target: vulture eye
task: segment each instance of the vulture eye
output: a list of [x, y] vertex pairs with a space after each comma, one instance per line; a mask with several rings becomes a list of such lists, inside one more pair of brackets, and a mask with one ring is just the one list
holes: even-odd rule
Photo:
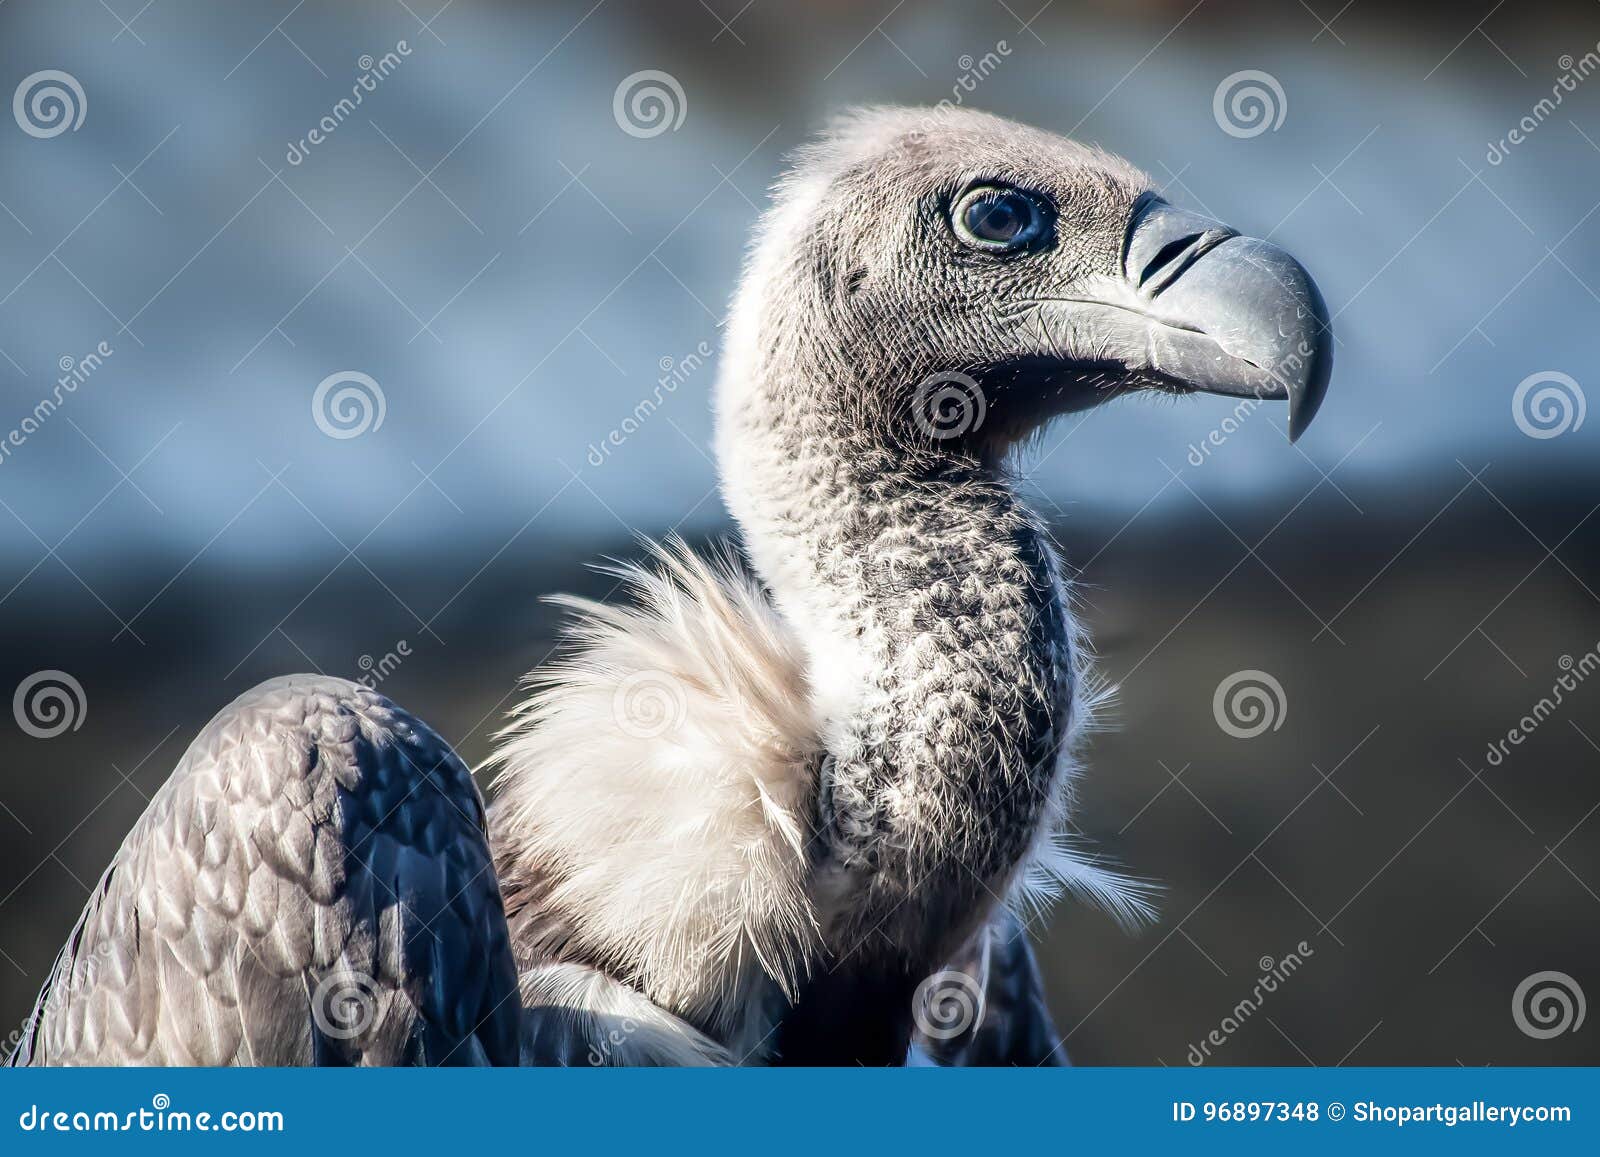
[[1045, 213], [1036, 199], [1014, 188], [999, 186], [979, 186], [968, 191], [958, 201], [952, 213], [952, 225], [957, 235], [969, 245], [991, 252], [1008, 252], [1025, 248], [1040, 239], [1046, 230]]

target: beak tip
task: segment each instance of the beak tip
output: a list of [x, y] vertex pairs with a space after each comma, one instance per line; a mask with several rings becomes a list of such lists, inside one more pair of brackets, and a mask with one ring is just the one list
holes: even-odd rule
[[1306, 311], [1311, 331], [1301, 341], [1314, 351], [1304, 369], [1304, 378], [1290, 390], [1289, 438], [1293, 444], [1308, 428], [1320, 409], [1328, 389], [1333, 367], [1333, 339], [1326, 305], [1315, 283], [1302, 268], [1301, 273], [1304, 280], [1309, 307]]
[[1332, 369], [1333, 347], [1329, 310], [1314, 280], [1297, 260], [1271, 241], [1246, 236], [1152, 196], [1137, 201], [1127, 225], [1123, 275], [1148, 298], [1151, 317], [1179, 329], [1210, 336], [1226, 356], [1219, 359], [1213, 350], [1188, 350], [1172, 339], [1162, 350], [1162, 369], [1187, 380], [1201, 391], [1227, 395], [1287, 398], [1289, 405], [1288, 435], [1296, 442], [1316, 416], [1327, 390]]

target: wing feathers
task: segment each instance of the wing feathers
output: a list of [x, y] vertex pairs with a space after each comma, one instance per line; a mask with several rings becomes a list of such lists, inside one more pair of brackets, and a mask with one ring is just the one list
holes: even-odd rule
[[198, 738], [127, 837], [60, 956], [35, 1011], [30, 1033], [10, 1061], [21, 1064], [454, 1063], [476, 1060], [516, 1063], [519, 1014], [509, 940], [482, 824], [482, 803], [465, 767], [433, 732], [372, 691], [343, 680], [299, 675], [262, 684], [225, 709]]

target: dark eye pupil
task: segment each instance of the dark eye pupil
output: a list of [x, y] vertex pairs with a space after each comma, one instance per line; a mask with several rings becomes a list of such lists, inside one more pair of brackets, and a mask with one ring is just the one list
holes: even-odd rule
[[975, 235], [985, 240], [1003, 242], [1015, 239], [1023, 230], [1026, 220], [1026, 206], [1018, 203], [1021, 199], [1011, 195], [1002, 195], [994, 198], [977, 201], [968, 209], [968, 225]]
[[996, 189], [982, 192], [968, 200], [961, 210], [960, 222], [964, 232], [977, 242], [993, 246], [1013, 246], [1030, 241], [1038, 223], [1038, 211], [1031, 200], [1018, 192]]

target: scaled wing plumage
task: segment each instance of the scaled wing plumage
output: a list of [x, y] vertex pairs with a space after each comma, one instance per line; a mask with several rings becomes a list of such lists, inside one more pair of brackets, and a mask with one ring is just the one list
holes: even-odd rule
[[[196, 739], [119, 849], [58, 959], [11, 1064], [330, 1064], [721, 1065], [765, 1062], [799, 983], [823, 960], [822, 920], [809, 889], [824, 742], [810, 704], [802, 653], [763, 591], [733, 560], [707, 561], [677, 542], [656, 551], [653, 566], [622, 568], [636, 598], [631, 606], [578, 605], [575, 647], [564, 665], [534, 677], [540, 688], [507, 733], [489, 843], [483, 802], [465, 766], [430, 728], [372, 690], [337, 678], [298, 675], [263, 683], [223, 710]], [[1035, 964], [1016, 917], [1002, 909], [950, 965], [983, 985], [984, 1020], [954, 1038], [917, 1037], [912, 1059], [962, 1065], [1040, 1063], [1056, 1043]]]
[[126, 839], [85, 907], [44, 988], [11, 1064], [289, 1065], [294, 1064], [516, 1064], [521, 1010], [503, 910], [485, 836], [483, 802], [465, 766], [433, 731], [379, 694], [341, 679], [297, 675], [264, 683], [225, 708], [197, 738]]

